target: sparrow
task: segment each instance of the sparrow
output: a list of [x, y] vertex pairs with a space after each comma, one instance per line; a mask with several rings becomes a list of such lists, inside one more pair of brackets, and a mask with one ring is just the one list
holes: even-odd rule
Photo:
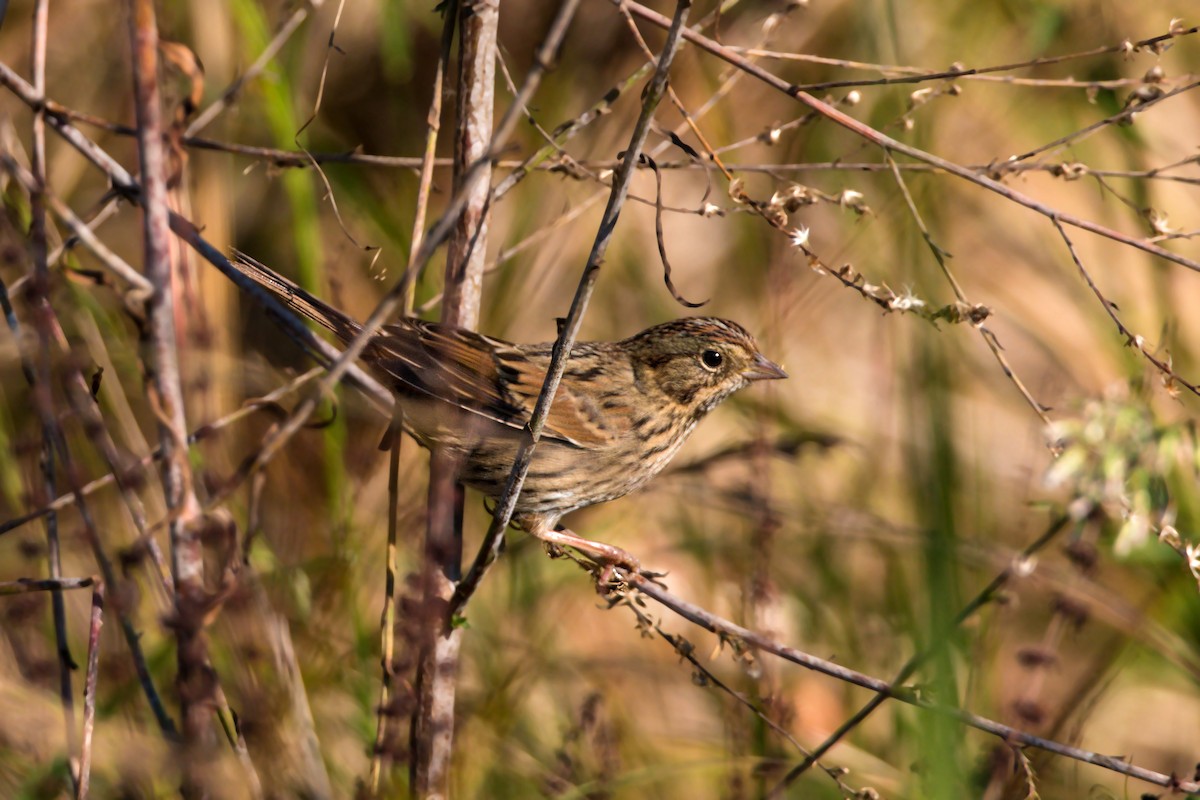
[[[686, 317], [659, 324], [619, 341], [576, 342], [571, 352], [514, 511], [514, 523], [549, 544], [572, 546], [606, 562], [633, 568], [637, 560], [617, 547], [587, 540], [559, 527], [560, 518], [575, 510], [621, 497], [646, 484], [666, 466], [704, 417], [730, 395], [756, 381], [787, 378], [785, 371], [762, 354], [753, 336], [738, 323], [715, 317]], [[405, 317], [373, 333], [359, 360], [397, 394], [403, 428], [426, 448], [447, 451], [456, 461], [459, 481], [495, 501], [503, 491], [520, 443], [529, 437], [528, 425], [551, 360], [553, 343], [515, 344], [467, 329]], [[321, 325], [344, 343], [357, 338], [361, 324], [248, 256], [236, 252], [233, 264], [297, 313]]]

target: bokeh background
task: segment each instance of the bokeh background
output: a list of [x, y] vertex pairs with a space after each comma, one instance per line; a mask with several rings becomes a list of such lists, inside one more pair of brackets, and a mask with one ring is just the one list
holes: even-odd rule
[[[923, 302], [888, 311], [824, 271], [733, 196], [719, 171], [699, 168], [665, 136], [682, 118], [664, 102], [648, 147], [663, 169], [664, 237], [679, 292], [750, 328], [792, 378], [743, 391], [704, 423], [668, 472], [642, 492], [569, 518], [572, 529], [633, 551], [682, 597], [810, 653], [886, 678], [933, 639], [953, 641], [914, 681], [939, 701], [1158, 771], [1189, 777], [1200, 759], [1200, 601], [1185, 546], [1198, 541], [1192, 393], [1163, 377], [1117, 330], [1050, 221], [975, 185], [924, 167], [901, 171], [916, 208], [968, 301], [991, 311], [983, 326], [927, 317], [957, 300], [879, 149], [711, 56], [685, 46], [672, 69], [672, 86], [750, 197], [764, 203], [801, 185], [816, 202], [787, 211], [824, 267], [852, 266], [865, 282]], [[984, 172], [1047, 205], [1195, 257], [1198, 39], [1185, 34], [1158, 48], [1121, 48], [1189, 22], [1186, 2], [812, 0], [798, 3], [732, 2], [715, 25], [722, 43], [821, 60], [754, 56], [758, 64], [796, 84], [868, 80], [950, 67], [1017, 66], [985, 76], [813, 90], [856, 118], [912, 145]], [[803, 757], [794, 744], [597, 594], [586, 574], [513, 531], [507, 551], [467, 610], [453, 773], [454, 794], [466, 797], [758, 797]], [[306, 783], [292, 700], [304, 696], [335, 796], [353, 796], [367, 773], [375, 735], [387, 498], [384, 420], [344, 389], [332, 425], [300, 434], [266, 472], [260, 520], [249, 520], [245, 491], [225, 503], [258, 578], [234, 593], [209, 627], [213, 663], [267, 791], [291, 797]], [[168, 115], [195, 88], [206, 106], [253, 63], [290, 18], [306, 18], [201, 136], [223, 144], [416, 157], [422, 150], [442, 19], [429, 2], [297, 3], [218, 0], [160, 4], [160, 30], [203, 62], [202, 77], [163, 67]], [[404, 271], [418, 185], [413, 168], [326, 162], [319, 173], [220, 148], [189, 147], [177, 199], [213, 244], [247, 252], [362, 319]], [[579, 167], [535, 171], [493, 208], [480, 330], [515, 341], [549, 341], [573, 294], [607, 194], [604, 172], [627, 143], [644, 78], [563, 147]], [[1155, 788], [1088, 765], [1027, 751], [1024, 763], [994, 738], [894, 702], [879, 710], [822, 761], [846, 773], [806, 772], [786, 796], [825, 799], [874, 788], [883, 797], [1136, 797]], [[189, 254], [181, 334], [189, 425], [217, 420], [308, 367], [305, 356], [217, 271]], [[0, 596], [0, 795], [56, 798], [69, 789], [49, 595]], [[137, 333], [116, 291], [89, 278], [95, 259], [77, 246], [54, 264], [53, 303], [76, 359], [105, 371], [97, 401], [120, 448], [131, 457], [148, 454], [157, 435], [138, 360]], [[1197, 377], [1197, 275], [1112, 240], [1070, 231], [1086, 270], [1145, 348], [1190, 381]], [[117, 2], [54, 0], [50, 6], [47, 95], [69, 108], [121, 126], [134, 124], [126, 10]], [[763, 655], [737, 655], [700, 630], [652, 606], [665, 631], [688, 639], [707, 670], [806, 747], [816, 745], [871, 695]], [[101, 637], [93, 796], [171, 796], [180, 777], [139, 688], [114, 619]], [[665, 288], [655, 240], [654, 175], [640, 172], [622, 216], [583, 326], [584, 338], [613, 339], [685, 313]], [[586, 0], [529, 110], [546, 131], [577, 117], [646, 62], [613, 3]], [[93, 499], [105, 546], [123, 557], [125, 584], [109, 593], [137, 623], [153, 676], [170, 703], [174, 658], [165, 600], [115, 490]], [[12, 335], [0, 338], [0, 522], [43, 504], [36, 422]], [[106, 203], [107, 179], [51, 133], [46, 167], [52, 192], [86, 218]], [[218, 486], [257, 445], [274, 416], [257, 413], [192, 449], [201, 486]], [[501, 59], [520, 83], [553, 14], [552, 3], [506, 2], [501, 6]], [[428, 457], [409, 440], [402, 449], [400, 574], [418, 569]], [[10, 287], [29, 271], [27, 194], [6, 174], [1, 276]], [[36, 522], [0, 536], [0, 581], [45, 575], [45, 528]], [[28, 76], [32, 3], [14, 0], [0, 28], [0, 62]], [[124, 203], [96, 230], [112, 250], [140, 264], [140, 211]], [[0, 91], [0, 147], [27, 164], [31, 111]], [[61, 514], [65, 575], [97, 572], [73, 508]], [[1017, 562], [1004, 593], [951, 635], [946, 624], [985, 583]], [[61, 409], [79, 470], [88, 479], [108, 470], [64, 400]], [[249, 796], [241, 768], [227, 747], [211, 756], [217, 796]], [[386, 752], [388, 792], [406, 787], [406, 720], [399, 714]], [[66, 594], [71, 650], [81, 664], [87, 651], [88, 592]], [[137, 167], [133, 137], [102, 125], [78, 124], [132, 170]], [[418, 285], [417, 304], [433, 319], [442, 282], [440, 254]], [[1077, 134], [1128, 105], [1178, 89], [1125, 123]], [[520, 159], [545, 144], [532, 125], [521, 124], [504, 160]], [[482, 500], [467, 494], [467, 552], [487, 528]], [[1071, 518], [1036, 557], [1014, 561], [1062, 513]], [[165, 512], [151, 473], [137, 489], [153, 522]], [[1033, 410], [987, 345], [989, 334], [1043, 413]], [[432, 215], [451, 193], [450, 170], [436, 172]], [[439, 153], [449, 156], [453, 103], [447, 102]], [[1068, 136], [1012, 170], [1003, 164]], [[1164, 527], [1179, 531], [1179, 548], [1158, 540]], [[664, 33], [639, 26], [655, 50]], [[400, 676], [412, 665], [400, 636]], [[497, 106], [512, 96], [498, 77]]]

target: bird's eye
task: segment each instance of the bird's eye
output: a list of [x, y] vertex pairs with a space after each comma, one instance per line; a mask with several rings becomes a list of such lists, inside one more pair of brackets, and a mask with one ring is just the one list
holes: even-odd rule
[[721, 352], [712, 349], [704, 350], [701, 356], [701, 361], [705, 368], [714, 371], [720, 367], [723, 361], [723, 356]]

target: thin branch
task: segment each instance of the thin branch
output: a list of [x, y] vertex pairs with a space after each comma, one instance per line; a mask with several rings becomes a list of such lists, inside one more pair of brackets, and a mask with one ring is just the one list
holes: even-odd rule
[[[80, 222], [92, 235], [105, 222], [115, 216], [119, 208], [120, 202], [120, 196], [110, 195], [103, 202], [99, 209], [92, 215], [90, 220], [86, 221], [81, 220], [72, 213], [72, 217]], [[77, 231], [75, 236], [65, 237], [61, 241], [49, 255], [49, 265], [56, 265], [65, 254], [76, 245], [80, 237]], [[58, 216], [59, 210], [53, 205], [58, 200], [52, 196], [48, 195], [51, 202], [51, 207]], [[64, 218], [63, 222], [74, 230], [72, 221]], [[141, 278], [140, 274], [135, 271], [134, 274]]]
[[[143, 300], [152, 289], [151, 283], [127, 262], [107, 247], [93, 231], [91, 226], [78, 217], [70, 208], [54, 195], [48, 192], [44, 195], [50, 208], [76, 237], [93, 253], [103, 266], [115, 275], [128, 282], [136, 291], [131, 300]], [[19, 166], [6, 155], [1, 155], [11, 172]]]
[[1177, 386], [1182, 386], [1195, 395], [1200, 396], [1200, 387], [1179, 375], [1172, 367], [1170, 359], [1163, 360], [1148, 350], [1144, 337], [1136, 334], [1125, 325], [1116, 312], [1116, 305], [1107, 299], [1100, 291], [1078, 254], [1073, 243], [1057, 219], [1051, 220], [1066, 245], [1074, 263], [1090, 289], [1100, 302], [1100, 304], [1126, 341], [1126, 345], [1134, 348], [1162, 374], [1164, 384], [1170, 392]]
[[[902, 175], [895, 167], [895, 163], [890, 154], [885, 149], [885, 155], [893, 168], [892, 173], [911, 215], [918, 227], [933, 257], [950, 286], [958, 302], [968, 306], [973, 306], [946, 261], [943, 249], [936, 244], [932, 237]], [[1012, 382], [1026, 402], [1046, 426], [1051, 424], [1045, 405], [1035, 399], [1031, 392], [1012, 367], [995, 334], [986, 327], [983, 320], [970, 326], [976, 329], [996, 360], [1005, 376]]]
[[185, 141], [194, 137], [212, 122], [231, 105], [247, 82], [256, 79], [307, 17], [309, 10], [306, 6], [302, 5], [293, 11], [290, 16], [254, 62], [223, 91], [221, 95], [200, 113], [187, 128], [185, 134]]
[[803, 667], [873, 691], [881, 695], [955, 719], [965, 725], [999, 737], [1009, 744], [1034, 747], [1058, 755], [1097, 766], [1154, 784], [1190, 793], [1200, 792], [1200, 781], [1185, 781], [1173, 776], [1136, 766], [1123, 759], [1081, 749], [1033, 735], [957, 708], [938, 705], [920, 696], [917, 692], [819, 658], [778, 642], [711, 613], [672, 594], [646, 577], [618, 569], [618, 575], [630, 588], [654, 600], [680, 616], [738, 646], [747, 645]]
[[1195, 34], [1200, 30], [1199, 26], [1177, 30], [1135, 42], [1127, 39], [1119, 43], [1063, 55], [1041, 57], [1020, 62], [976, 68], [957, 67], [947, 70], [933, 71], [918, 67], [878, 64], [804, 54], [773, 51], [759, 48], [729, 47], [731, 51], [742, 55], [819, 64], [855, 69], [868, 70], [901, 76], [874, 80], [836, 81], [801, 85], [801, 89], [810, 92], [826, 91], [830, 89], [918, 83], [933, 80], [952, 80], [962, 78], [998, 81], [1008, 83], [1043, 86], [1115, 88], [1129, 84], [1118, 81], [1075, 81], [1071, 79], [1056, 81], [1041, 79], [1022, 79], [988, 74], [1034, 68], [1097, 56], [1121, 53], [1126, 55], [1144, 51], [1159, 53], [1174, 39]]
[[90, 577], [34, 579], [25, 578], [14, 581], [0, 582], [0, 596], [6, 596], [41, 591], [63, 591], [87, 588], [93, 586], [96, 582], [96, 577]]
[[392, 716], [390, 709], [395, 658], [395, 609], [400, 453], [402, 440], [401, 429], [397, 423], [389, 432], [388, 516], [383, 607], [380, 617], [380, 656], [381, 678], [378, 703], [376, 711], [376, 731], [368, 775], [368, 786], [373, 797], [378, 795], [389, 723]]
[[1195, 80], [1172, 90], [1142, 101], [1128, 103], [1120, 112], [1101, 119], [1083, 128], [1074, 131], [1050, 142], [1018, 155], [1011, 156], [1006, 162], [1017, 163], [1023, 162], [1048, 151], [1055, 150], [1080, 142], [1103, 128], [1115, 125], [1131, 124], [1135, 115], [1143, 113], [1151, 107], [1200, 87], [1200, 80]]
[[[47, 238], [45, 111], [36, 108], [32, 122], [31, 182], [30, 191], [30, 236], [32, 255], [32, 309], [39, 346], [36, 374], [25, 365], [26, 377], [33, 395], [32, 401], [43, 406], [41, 467], [45, 490], [50, 497], [56, 494], [55, 440], [62, 435], [52, 408], [53, 400], [51, 385], [51, 337], [49, 331], [54, 313], [50, 305], [50, 281]], [[75, 728], [72, 671], [75, 665], [68, 645], [64, 600], [60, 591], [54, 588], [51, 593], [53, 622], [59, 671], [59, 697], [62, 708], [68, 759], [76, 753], [78, 739]], [[31, 70], [34, 92], [44, 98], [49, 16], [49, 0], [36, 0], [33, 11], [31, 54]], [[47, 568], [51, 579], [62, 578], [61, 554], [58, 519], [53, 513], [46, 518]], [[79, 785], [76, 775], [69, 770], [76, 789]]]
[[[187, 441], [189, 445], [206, 440], [225, 428], [260, 411], [278, 411], [278, 401], [320, 375], [323, 369], [314, 368], [258, 399], [246, 401], [241, 408], [212, 422], [199, 427], [189, 435]], [[13, 531], [26, 524], [54, 512], [63, 510], [75, 502], [77, 496], [86, 497], [105, 487], [119, 482], [117, 476], [111, 472], [82, 485], [78, 489], [59, 496], [40, 508], [0, 524], [0, 535]], [[132, 466], [131, 470], [143, 470], [162, 458], [161, 448], [157, 448]]]
[[[91, 548], [104, 580], [110, 586], [118, 585], [117, 576], [99, 538], [98, 530], [86, 501], [63, 433], [54, 423], [47, 404], [34, 402], [33, 407], [45, 430], [51, 430], [53, 447], [64, 467], [63, 473], [71, 489], [70, 493], [38, 511], [4, 524], [0, 526], [0, 534], [38, 518], [52, 514], [71, 504], [75, 505], [82, 521], [85, 537]], [[134, 625], [128, 611], [119, 608], [118, 616], [140, 684], [162, 732], [169, 738], [175, 738], [176, 728], [165, 708], [150, 674], [140, 641], [141, 635]], [[17, 342], [21, 339], [19, 324], [9, 298], [7, 286], [0, 279], [0, 307]], [[32, 388], [36, 379], [27, 358], [22, 356], [23, 371]]]
[[[237, 759], [244, 775], [246, 791], [251, 800], [261, 800], [264, 796], [260, 777], [251, 757], [243, 734], [238, 723], [237, 716], [233, 708], [231, 707], [220, 683], [213, 683], [213, 698], [214, 712]], [[205, 665], [209, 671], [213, 669], [211, 662]]]
[[[785, 728], [777, 722], [748, 698], [722, 681], [710, 670], [702, 664], [696, 656], [694, 646], [683, 637], [666, 632], [660, 625], [654, 624], [653, 629], [662, 639], [671, 645], [678, 655], [689, 663], [696, 669], [702, 685], [713, 685], [749, 711], [778, 735], [800, 752], [811, 758], [809, 751]], [[846, 797], [854, 797], [854, 790], [840, 779], [844, 771], [838, 768], [820, 765]], [[643, 612], [631, 605], [637, 615]]]
[[657, 67], [644, 93], [642, 109], [625, 152], [621, 165], [613, 177], [613, 187], [594, 242], [567, 316], [554, 343], [550, 365], [528, 426], [529, 437], [521, 444], [505, 487], [493, 511], [493, 519], [478, 553], [468, 573], [457, 587], [449, 609], [450, 619], [458, 615], [478, 587], [490, 565], [496, 560], [503, 542], [503, 534], [511, 519], [536, 446], [559, 384], [593, 290], [605, 252], [610, 241], [650, 127], [654, 112], [665, 91], [670, 65], [678, 51], [691, 0], [678, 0]]
[[201, 793], [198, 755], [211, 739], [208, 717], [209, 692], [205, 675], [206, 649], [203, 636], [204, 562], [195, 524], [200, 508], [192, 486], [191, 471], [187, 456], [187, 430], [175, 335], [175, 317], [171, 273], [166, 166], [158, 80], [158, 30], [153, 0], [127, 0], [138, 133], [138, 152], [143, 184], [140, 200], [143, 210], [143, 270], [155, 289], [148, 302], [145, 331], [147, 387], [158, 418], [162, 461], [161, 478], [166, 505], [175, 591], [175, 631], [177, 642], [177, 678], [182, 722], [185, 794]]
[[105, 599], [105, 585], [98, 581], [93, 588], [88, 644], [88, 656], [85, 676], [83, 727], [76, 798], [80, 800], [86, 800], [89, 792], [92, 757], [92, 745], [96, 708], [96, 697], [100, 641], [100, 633], [103, 622], [103, 610]]
[[[892, 138], [864, 124], [744, 58], [721, 44], [693, 31], [684, 31], [685, 38], [702, 49], [742, 69], [774, 89], [798, 101], [866, 140], [879, 146], [932, 165], [943, 171], [977, 185], [1048, 218], [1052, 218], [1199, 272], [1200, 263], [1143, 240], [1128, 235], [1095, 222], [1062, 212], [1019, 192], [979, 172]], [[635, 15], [662, 28], [669, 28], [671, 20], [633, 0], [621, 0], [622, 5]], [[1171, 34], [1159, 39], [1174, 38]]]
[[[328, 152], [283, 149], [220, 141], [198, 137], [184, 137], [180, 143], [191, 148], [221, 152], [269, 162], [272, 167], [304, 169], [316, 164], [354, 164], [420, 172], [425, 162], [423, 157], [371, 154], [358, 151]], [[1166, 169], [1196, 163], [1197, 157], [1191, 156], [1170, 165], [1144, 170], [1124, 170], [1093, 168], [1080, 163], [1010, 161], [962, 165], [969, 171], [997, 175], [1008, 173], [1045, 172], [1070, 180], [1085, 174], [1134, 179], [1153, 179], [1195, 185], [1200, 184], [1200, 178], [1163, 174]], [[548, 160], [562, 151], [562, 141], [556, 140], [525, 160], [499, 159], [493, 162], [495, 169], [514, 170], [517, 177], [510, 176], [499, 184], [493, 194], [493, 203], [531, 171], [550, 172], [580, 177], [560, 160]], [[841, 161], [759, 164], [724, 163], [729, 172], [775, 173], [836, 171], [857, 172], [890, 171], [888, 163]], [[136, 136], [136, 128], [115, 123], [47, 100], [42, 105], [57, 118], [78, 121], [123, 136]], [[570, 159], [586, 174], [616, 168], [620, 161], [608, 159]], [[662, 170], [708, 170], [708, 164], [691, 159], [680, 161], [659, 161]], [[718, 156], [764, 140], [760, 134], [713, 149]], [[941, 171], [938, 165], [926, 163], [902, 163], [897, 165], [900, 170], [926, 172]], [[452, 166], [452, 158], [433, 158], [434, 169]], [[608, 110], [615, 97], [606, 96], [597, 106], [601, 112]], [[812, 120], [811, 114], [777, 128], [781, 130]], [[586, 112], [570, 124], [594, 119]], [[1114, 115], [1101, 122], [1106, 125], [1118, 119]], [[658, 153], [661, 145], [650, 152]]]
[[426, 128], [425, 147], [421, 160], [412, 233], [406, 268], [401, 280], [400, 292], [403, 299], [403, 312], [406, 317], [412, 314], [415, 300], [415, 287], [421, 276], [413, 261], [420, 249], [425, 230], [426, 220], [432, 187], [434, 169], [437, 163], [436, 154], [443, 100], [445, 75], [449, 61], [454, 32], [453, 17], [456, 12], [452, 4], [447, 9], [447, 18], [444, 22], [438, 61], [436, 66], [431, 88], [430, 106], [426, 116]]
[[[954, 620], [954, 627], [960, 626], [978, 610], [992, 601], [1003, 588], [1015, 577], [1020, 576], [1021, 572], [1034, 556], [1055, 539], [1068, 521], [1067, 517], [1059, 515], [1053, 519], [1042, 534], [1023, 549], [1019, 555], [969, 602], [959, 611]], [[780, 797], [781, 793], [851, 731], [857, 727], [890, 697], [887, 693], [879, 693], [831, 734], [799, 764], [790, 771], [773, 789], [768, 797]], [[925, 663], [949, 643], [947, 638], [933, 643], [922, 651], [909, 658], [889, 683], [891, 687], [899, 687], [907, 680]]]

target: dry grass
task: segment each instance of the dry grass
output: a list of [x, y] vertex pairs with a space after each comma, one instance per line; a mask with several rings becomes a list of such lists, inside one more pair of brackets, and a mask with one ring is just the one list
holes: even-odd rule
[[[681, 597], [808, 652], [885, 679], [933, 639], [953, 642], [913, 678], [929, 696], [1038, 734], [1189, 779], [1200, 755], [1186, 727], [1198, 701], [1197, 585], [1187, 561], [1198, 534], [1192, 395], [1121, 337], [1050, 221], [964, 180], [900, 163], [915, 205], [969, 303], [982, 304], [1004, 358], [1064, 437], [1057, 458], [1041, 419], [1005, 374], [976, 325], [922, 319], [957, 300], [889, 170], [786, 168], [825, 161], [884, 163], [880, 150], [822, 118], [781, 94], [743, 74], [697, 124], [721, 155], [749, 197], [764, 204], [796, 182], [827, 199], [786, 211], [786, 229], [805, 227], [820, 270], [779, 231], [734, 199], [718, 170], [663, 169], [664, 205], [698, 210], [707, 185], [722, 216], [667, 212], [662, 223], [675, 284], [686, 298], [713, 298], [702, 311], [743, 321], [793, 379], [740, 394], [702, 426], [669, 473], [639, 494], [573, 516], [572, 529], [636, 552]], [[511, 531], [508, 549], [466, 611], [453, 782], [456, 796], [749, 797], [766, 793], [804, 755], [657, 638], [641, 636], [627, 608], [607, 608], [586, 574]], [[387, 490], [384, 421], [349, 389], [340, 390], [334, 424], [300, 433], [265, 472], [251, 566], [207, 628], [212, 661], [266, 791], [287, 797], [311, 779], [295, 702], [302, 685], [334, 796], [352, 796], [368, 772], [375, 729]], [[324, 164], [346, 235], [316, 173], [220, 150], [189, 148], [179, 208], [217, 248], [244, 250], [362, 318], [404, 271], [418, 186], [415, 171], [370, 164]], [[347, 3], [328, 52], [337, 3], [316, 8], [203, 135], [220, 142], [293, 149], [330, 59], [321, 109], [299, 140], [309, 151], [418, 156], [441, 23], [428, 4]], [[777, 17], [767, 38], [764, 7], [734, 8], [719, 24], [723, 44], [927, 69], [1020, 63], [1163, 35], [1188, 4], [1028, 2], [892, 5], [818, 0]], [[913, 83], [816, 91], [856, 119], [956, 164], [993, 167], [1119, 112], [1131, 92], [1188, 87], [1200, 69], [1195, 33], [1159, 52], [1106, 52], [996, 73], [1024, 83], [966, 77]], [[1200, 105], [1191, 89], [996, 177], [1048, 206], [1144, 239], [1167, 230], [1192, 233], [1196, 165], [1145, 173], [1193, 157]], [[822, 760], [849, 769], [843, 784], [893, 797], [1041, 797], [1129, 796], [1159, 789], [1098, 768], [1025, 750], [1032, 763], [1014, 768], [999, 741], [937, 716], [890, 702]], [[137, 683], [115, 614], [127, 610], [172, 715], [175, 656], [167, 603], [118, 492], [106, 488], [92, 502], [99, 533], [125, 577], [109, 596], [101, 642], [92, 797], [174, 794], [181, 777]], [[583, 173], [536, 170], [492, 209], [489, 258], [537, 236], [485, 278], [481, 330], [515, 341], [551, 340], [585, 261], [607, 189]], [[192, 253], [180, 327], [188, 424], [212, 421], [278, 386], [309, 362], [224, 278]], [[70, 793], [50, 598], [44, 591], [0, 598], [0, 795], [33, 798]], [[158, 434], [139, 364], [137, 331], [113, 286], [90, 279], [97, 260], [81, 246], [54, 264], [51, 300], [75, 360], [54, 345], [54, 375], [105, 368], [96, 400], [119, 451], [131, 457], [149, 453]], [[1193, 272], [1116, 241], [1070, 230], [1079, 258], [1125, 324], [1186, 381], [1199, 378]], [[132, 126], [128, 35], [121, 5], [64, 0], [50, 4], [47, 94], [68, 108]], [[703, 666], [809, 748], [817, 745], [872, 695], [760, 654], [742, 659], [681, 619], [652, 608], [666, 630], [690, 639]], [[614, 6], [588, 0], [530, 108], [547, 131], [577, 116], [645, 62]], [[664, 289], [650, 204], [626, 206], [583, 325], [584, 338], [617, 338], [684, 312]], [[161, 5], [160, 30], [204, 62], [202, 109], [258, 57], [293, 5], [233, 0]], [[28, 309], [14, 292], [27, 337], [0, 336], [0, 523], [44, 504], [40, 426], [18, 355], [39, 353]], [[191, 448], [202, 500], [258, 448], [273, 416], [260, 412]], [[594, 174], [611, 166], [637, 114], [642, 78], [564, 148]], [[88, 218], [108, 192], [108, 180], [50, 131], [45, 172], [53, 194]], [[419, 565], [428, 456], [406, 440], [400, 470], [401, 596]], [[5, 172], [0, 276], [11, 291], [31, 268], [28, 194]], [[952, 635], [947, 621], [1065, 508], [1078, 517], [989, 604]], [[519, 84], [551, 18], [540, 3], [504, 3], [500, 22], [504, 59]], [[734, 71], [688, 46], [671, 72], [674, 91], [694, 115]], [[37, 521], [0, 537], [0, 581], [46, 576], [46, 529]], [[53, 395], [80, 480], [109, 470], [57, 379]], [[893, 71], [755, 57], [763, 67], [797, 84], [878, 78]], [[0, 36], [0, 62], [28, 77], [32, 3], [12, 2]], [[0, 151], [28, 165], [31, 111], [8, 91], [0, 95]], [[141, 267], [140, 211], [126, 202], [97, 232], [118, 255]], [[76, 509], [59, 514], [65, 576], [98, 573]], [[215, 796], [249, 796], [250, 786], [221, 735], [205, 768]], [[72, 658], [86, 664], [89, 594], [64, 594]], [[80, 123], [80, 128], [132, 170], [137, 167], [133, 138]], [[404, 705], [385, 777], [389, 790], [407, 786]], [[789, 797], [842, 797], [844, 787], [817, 770], [792, 785]], [[152, 524], [166, 513], [156, 473], [133, 485]], [[467, 494], [466, 551], [472, 553], [489, 520], [478, 497]], [[242, 542], [252, 522], [245, 489], [223, 504]], [[164, 69], [167, 120], [191, 85], [177, 69]], [[520, 160], [545, 142], [524, 124], [502, 158]], [[441, 255], [416, 287], [418, 307], [441, 292]], [[288, 631], [303, 684], [286, 682], [278, 632]], [[437, 217], [451, 192], [449, 170], [438, 169], [430, 214]], [[661, 135], [648, 144], [660, 165], [687, 159]], [[882, 311], [883, 286], [926, 305]], [[214, 586], [225, 541], [215, 533], [206, 544]], [[1200, 255], [1187, 235], [1159, 243], [1188, 259]], [[772, 444], [806, 434], [827, 440], [777, 453]], [[632, 192], [653, 202], [654, 175], [643, 169]], [[863, 277], [854, 290], [828, 273], [846, 264]], [[400, 622], [400, 687], [413, 662]], [[1082, 163], [1092, 172], [1069, 181], [1050, 167]], [[710, 453], [750, 443], [743, 455], [704, 463]], [[1178, 553], [1155, 536], [1167, 525], [1179, 531]], [[665, 102], [657, 117], [664, 132], [681, 121]], [[650, 48], [661, 47], [662, 31], [641, 24]], [[79, 722], [83, 669], [73, 675]]]

